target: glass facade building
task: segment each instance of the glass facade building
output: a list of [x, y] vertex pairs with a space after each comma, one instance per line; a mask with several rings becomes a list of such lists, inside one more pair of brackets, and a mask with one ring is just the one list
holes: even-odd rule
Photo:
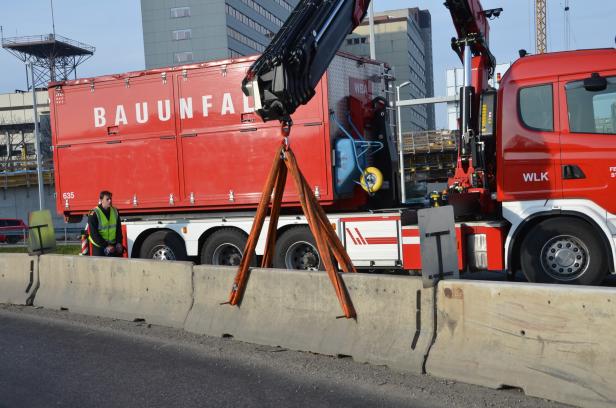
[[262, 52], [296, 5], [299, 0], [145, 0], [141, 0], [145, 61], [147, 69], [168, 66], [186, 64], [195, 61], [206, 61], [254, 54]]
[[[431, 17], [429, 11], [416, 8], [408, 8], [375, 13], [374, 18], [375, 43], [376, 59], [388, 63], [393, 69], [396, 80], [396, 85], [409, 81], [410, 83], [401, 89], [401, 99], [414, 99], [425, 98], [434, 96]], [[402, 122], [403, 131], [418, 131], [435, 129], [435, 120], [434, 105], [421, 105], [416, 107], [403, 109]], [[354, 54], [369, 57], [369, 27], [367, 19], [348, 36], [340, 49]]]

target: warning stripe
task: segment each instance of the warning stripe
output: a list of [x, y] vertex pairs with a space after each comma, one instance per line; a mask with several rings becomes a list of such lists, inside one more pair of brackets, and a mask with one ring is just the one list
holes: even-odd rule
[[[345, 229], [347, 233], [350, 237], [355, 245], [358, 245], [358, 242], [357, 241], [349, 229], [350, 228], [345, 228]], [[360, 244], [361, 246], [361, 243]]]
[[398, 244], [398, 239], [395, 237], [373, 237], [371, 238], [367, 238], [365, 239], [369, 245], [375, 245], [394, 244]]
[[416, 237], [403, 237], [402, 240], [402, 244], [405, 245], [419, 245], [420, 243], [420, 237], [418, 236], [414, 236]]
[[361, 234], [358, 228], [355, 228], [355, 230], [359, 237], [358, 239], [362, 241], [361, 242], [365, 245], [367, 245], [367, 243], [365, 239]]
[[345, 228], [347, 234], [351, 239], [354, 245], [381, 245], [394, 244], [398, 244], [398, 237], [374, 237], [364, 238], [358, 230], [357, 227], [355, 230], [358, 235], [357, 239], [353, 234], [349, 229], [350, 228]]
[[419, 237], [419, 229], [417, 228], [404, 228], [403, 226], [402, 231], [402, 236], [405, 237]]

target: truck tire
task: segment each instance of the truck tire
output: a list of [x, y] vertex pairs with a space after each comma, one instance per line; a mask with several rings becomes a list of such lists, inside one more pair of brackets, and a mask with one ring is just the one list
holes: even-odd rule
[[600, 237], [587, 222], [576, 218], [558, 217], [548, 219], [539, 223], [530, 230], [522, 242], [520, 253], [520, 259], [522, 271], [529, 282], [594, 285], [601, 283], [608, 273], [608, 258]]
[[297, 226], [284, 231], [276, 242], [276, 248], [273, 263], [274, 268], [297, 270], [308, 270], [312, 271], [319, 270], [324, 270], [324, 265], [320, 258], [317, 248], [316, 242], [308, 226]]
[[151, 259], [165, 261], [171, 261], [175, 260], [179, 261], [183, 261], [188, 259], [184, 242], [182, 240], [175, 232], [167, 230], [161, 230], [153, 233], [145, 239], [141, 247], [139, 257], [145, 259]]
[[[225, 228], [215, 231], [204, 243], [201, 252], [201, 264], [228, 266], [239, 266], [243, 255], [247, 240], [247, 235], [242, 231], [230, 228]], [[250, 267], [257, 267], [257, 262], [256, 256], [253, 256], [250, 263]]]

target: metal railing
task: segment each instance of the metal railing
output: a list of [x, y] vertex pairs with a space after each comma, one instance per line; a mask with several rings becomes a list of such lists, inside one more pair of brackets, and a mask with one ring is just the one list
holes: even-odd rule
[[[0, 227], [0, 245], [5, 244], [13, 244], [21, 246], [27, 246], [30, 230], [26, 227], [15, 227], [12, 226], [8, 227]], [[81, 233], [84, 227], [58, 227], [54, 229], [57, 244], [58, 243], [70, 244], [69, 243], [75, 244], [80, 242], [81, 238]]]
[[[22, 174], [29, 171], [36, 171], [37, 164], [35, 159], [21, 159], [17, 160], [10, 158], [0, 159], [0, 173], [17, 174]], [[52, 159], [44, 159], [42, 163], [42, 167], [43, 171], [53, 170], [53, 163]]]
[[29, 36], [12, 37], [6, 38], [2, 38], [2, 46], [6, 47], [24, 45], [40, 42], [40, 43], [44, 43], [52, 41], [56, 41], [60, 42], [65, 43], [74, 47], [79, 48], [91, 53], [95, 53], [95, 47], [58, 35], [54, 34], [43, 34], [45, 35]]

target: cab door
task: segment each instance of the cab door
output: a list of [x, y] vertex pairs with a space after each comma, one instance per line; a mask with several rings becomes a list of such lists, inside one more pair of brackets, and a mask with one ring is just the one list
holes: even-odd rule
[[591, 73], [559, 77], [561, 135], [561, 166], [563, 198], [570, 199], [589, 199], [610, 213], [616, 214], [616, 156], [616, 71], [597, 72], [600, 77], [605, 79], [604, 87], [588, 82], [586, 86], [584, 80], [591, 78]]
[[556, 199], [561, 198], [560, 165], [560, 142], [557, 82], [553, 82], [553, 78], [537, 78], [520, 82], [513, 80], [501, 85], [499, 100], [501, 107], [501, 148], [499, 183], [499, 198], [503, 201], [514, 201]]

